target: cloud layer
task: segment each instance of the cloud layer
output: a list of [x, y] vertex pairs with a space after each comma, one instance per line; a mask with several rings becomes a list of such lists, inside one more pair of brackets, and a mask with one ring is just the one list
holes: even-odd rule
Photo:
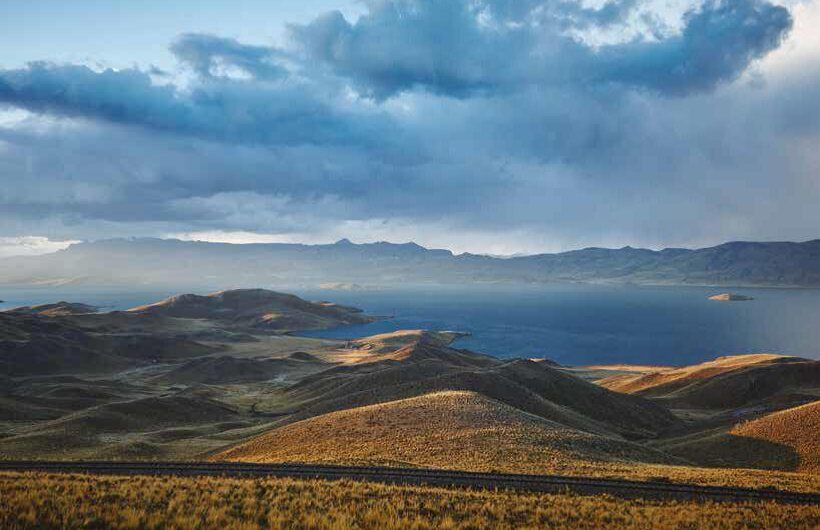
[[610, 0], [595, 7], [573, 1], [447, 0], [369, 0], [364, 15], [350, 20], [337, 11], [321, 14], [308, 24], [290, 26], [290, 39], [281, 47], [244, 43], [217, 35], [185, 33], [168, 45], [180, 68], [173, 73], [135, 66], [102, 69], [87, 65], [38, 62], [0, 72], [0, 106], [18, 113], [0, 124], [0, 236], [47, 235], [58, 239], [177, 233], [260, 233], [319, 240], [347, 234], [355, 239], [402, 238], [459, 249], [516, 252], [600, 244], [699, 244], [734, 238], [807, 238], [820, 216], [803, 211], [818, 198], [816, 150], [819, 90], [810, 72], [820, 72], [820, 50], [808, 49], [809, 69], [794, 69], [788, 55], [801, 48], [801, 20], [820, 20], [814, 2], [791, 10], [762, 0], [708, 1], [686, 7], [675, 30], [658, 24], [654, 4], [635, 0]]
[[339, 74], [353, 80], [361, 92], [381, 99], [418, 87], [437, 94], [465, 97], [473, 94], [512, 90], [523, 85], [550, 86], [591, 86], [622, 83], [667, 94], [684, 95], [693, 91], [712, 89], [721, 82], [733, 80], [755, 60], [778, 47], [793, 23], [787, 9], [757, 0], [710, 1], [684, 14], [684, 26], [680, 34], [654, 40], [638, 39], [594, 49], [567, 33], [567, 29], [606, 26], [623, 22], [638, 2], [612, 0], [597, 10], [585, 9], [572, 2], [432, 2], [410, 0], [370, 2], [370, 11], [352, 24], [339, 12], [328, 13], [307, 26], [293, 28], [295, 38], [310, 59], [322, 62]]

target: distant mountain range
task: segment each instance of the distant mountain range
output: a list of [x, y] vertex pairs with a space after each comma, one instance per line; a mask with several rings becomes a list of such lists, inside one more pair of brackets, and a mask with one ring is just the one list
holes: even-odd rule
[[64, 250], [40, 256], [16, 257], [0, 260], [0, 284], [72, 284], [167, 286], [282, 286], [352, 288], [416, 284], [523, 283], [573, 282], [660, 285], [820, 287], [820, 240], [801, 242], [732, 242], [701, 249], [670, 248], [658, 251], [628, 247], [618, 249], [588, 248], [560, 253], [504, 258], [465, 253], [456, 255], [447, 250], [425, 248], [414, 243], [398, 244], [384, 242], [356, 245], [347, 240], [325, 245], [279, 244], [230, 244], [157, 239], [113, 239], [75, 244]]

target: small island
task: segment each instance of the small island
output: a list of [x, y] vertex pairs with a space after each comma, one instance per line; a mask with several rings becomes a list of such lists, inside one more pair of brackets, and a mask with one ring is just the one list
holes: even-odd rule
[[709, 300], [718, 301], [747, 301], [754, 300], [754, 298], [750, 296], [743, 295], [732, 293], [721, 293], [723, 294], [714, 295], [709, 297]]

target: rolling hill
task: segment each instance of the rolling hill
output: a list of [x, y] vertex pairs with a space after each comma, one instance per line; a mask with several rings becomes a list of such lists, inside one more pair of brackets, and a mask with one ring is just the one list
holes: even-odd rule
[[[588, 432], [620, 435], [635, 438], [654, 436], [677, 423], [676, 418], [665, 409], [643, 398], [615, 393], [542, 363], [521, 359], [506, 361], [450, 347], [440, 335], [417, 331], [392, 336], [406, 341], [392, 352], [365, 347], [364, 351], [342, 352], [342, 358], [355, 360], [306, 377], [286, 390], [287, 402], [294, 404], [281, 412], [292, 412], [295, 420], [329, 412], [417, 396], [435, 391], [454, 390], [473, 391], [529, 413]], [[385, 335], [374, 339], [376, 344], [384, 343]]]
[[62, 316], [83, 314], [96, 313], [98, 308], [86, 304], [78, 303], [72, 303], [64, 301], [55, 303], [21, 307], [10, 310], [10, 313], [39, 315], [46, 316]]
[[323, 462], [421, 466], [490, 471], [541, 472], [572, 468], [577, 471], [594, 462], [635, 462], [670, 463], [676, 460], [657, 451], [613, 437], [594, 435], [527, 413], [474, 392], [442, 391], [390, 402], [338, 411], [294, 423], [275, 429], [212, 457], [216, 460], [267, 462]]
[[161, 379], [169, 383], [184, 384], [230, 384], [260, 382], [276, 379], [283, 381], [287, 378], [301, 377], [327, 368], [327, 363], [306, 354], [308, 358], [303, 355], [292, 355], [286, 358], [278, 359], [245, 359], [226, 356], [197, 358], [189, 361], [162, 375]]
[[20, 434], [0, 438], [0, 455], [14, 454], [29, 458], [63, 458], [67, 456], [86, 458], [126, 458], [130, 457], [149, 458], [160, 457], [168, 451], [159, 444], [150, 442], [152, 435], [185, 427], [193, 429], [190, 433], [198, 433], [197, 427], [211, 428], [215, 425], [237, 421], [240, 417], [235, 410], [221, 403], [206, 399], [181, 396], [149, 397], [125, 401], [118, 401], [90, 407], [41, 424]]
[[807, 404], [769, 414], [754, 420], [738, 424], [724, 432], [713, 433], [664, 446], [666, 451], [702, 465], [729, 467], [743, 467], [803, 472], [816, 474], [820, 473], [820, 400]]
[[712, 361], [692, 366], [667, 369], [645, 373], [618, 375], [601, 380], [599, 384], [612, 390], [661, 400], [670, 407], [685, 408], [723, 409], [740, 407], [765, 401], [803, 402], [818, 398], [815, 389], [820, 389], [820, 361], [769, 354], [754, 354], [722, 357]]
[[372, 317], [363, 314], [360, 310], [327, 302], [308, 302], [296, 296], [263, 289], [238, 289], [218, 292], [205, 296], [190, 294], [174, 296], [156, 303], [131, 309], [129, 313], [141, 315], [150, 315], [189, 319], [206, 319], [218, 321], [236, 327], [255, 328], [267, 330], [289, 331], [333, 327], [346, 324], [359, 324], [373, 321]]
[[281, 334], [297, 329], [312, 329], [372, 321], [373, 317], [364, 314], [357, 309], [325, 302], [309, 302], [295, 296], [261, 289], [223, 291], [206, 296], [186, 294], [127, 311], [97, 313], [89, 306], [64, 302], [33, 307], [26, 307], [0, 312], [0, 368], [3, 374], [14, 376], [69, 373], [104, 373], [152, 363], [177, 361], [208, 356], [224, 349], [220, 343], [257, 340], [248, 332]]

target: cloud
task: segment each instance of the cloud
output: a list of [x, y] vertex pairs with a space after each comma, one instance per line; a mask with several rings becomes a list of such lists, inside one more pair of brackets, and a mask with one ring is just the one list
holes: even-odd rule
[[718, 83], [735, 80], [755, 60], [778, 48], [792, 26], [791, 16], [786, 8], [758, 0], [729, 1], [725, 0], [709, 0], [697, 10], [688, 11], [684, 18], [684, 27], [681, 34], [658, 42], [637, 41], [603, 48], [598, 55], [602, 67], [600, 78], [652, 89], [662, 93], [678, 95], [713, 89]]
[[[820, 139], [820, 85], [812, 71], [820, 71], [820, 50], [788, 38], [792, 20], [787, 9], [758, 0], [688, 4], [677, 28], [644, 33], [640, 21], [655, 8], [649, 0], [599, 3], [524, 0], [372, 1], [356, 21], [332, 11], [291, 29], [292, 41], [280, 47], [254, 45], [211, 35], [183, 34], [170, 46], [182, 69], [159, 72], [134, 66], [119, 69], [36, 62], [22, 68], [0, 70], [0, 103], [17, 110], [0, 117], [0, 237], [41, 234], [57, 239], [174, 234], [250, 234], [262, 239], [329, 241], [342, 237], [408, 240], [464, 250], [505, 252], [550, 250], [590, 245], [696, 245], [737, 238], [808, 239], [818, 223], [820, 159], [814, 147]], [[795, 9], [801, 39], [820, 19]], [[794, 47], [799, 48], [799, 64], [788, 66]], [[776, 49], [778, 69], [771, 69], [770, 54]], [[754, 70], [759, 82], [746, 82]]]
[[761, 0], [712, 0], [685, 14], [682, 33], [649, 40], [644, 36], [626, 42], [608, 45], [599, 50], [577, 39], [570, 30], [623, 23], [637, 2], [609, 2], [596, 11], [574, 2], [443, 1], [431, 2], [416, 0], [380, 0], [367, 3], [369, 11], [352, 24], [340, 12], [331, 12], [306, 25], [292, 27], [292, 35], [308, 58], [324, 63], [338, 74], [352, 79], [362, 93], [381, 100], [415, 88], [459, 98], [505, 91], [532, 85], [550, 87], [565, 85], [584, 86], [619, 82], [667, 94], [679, 95], [712, 88], [720, 83], [733, 80], [753, 62], [779, 46], [792, 24], [788, 10]]
[[279, 63], [283, 57], [275, 48], [242, 44], [234, 39], [222, 38], [206, 34], [189, 33], [181, 35], [169, 48], [179, 61], [193, 69], [202, 78], [225, 77], [234, 69], [254, 78], [267, 81], [282, 79], [288, 76], [287, 69]]
[[233, 142], [253, 144], [353, 144], [366, 141], [381, 128], [388, 126], [378, 112], [363, 110], [354, 115], [319, 93], [319, 89], [290, 78], [277, 83], [250, 81], [245, 82], [209, 76], [186, 89], [171, 84], [155, 85], [148, 73], [135, 68], [97, 71], [83, 65], [62, 65], [32, 61], [24, 69], [0, 70], [0, 102], [36, 113], [95, 120], [222, 142]]
[[45, 237], [29, 236], [24, 237], [0, 237], [0, 258], [15, 256], [30, 256], [48, 253], [63, 249], [80, 241], [52, 241]]

